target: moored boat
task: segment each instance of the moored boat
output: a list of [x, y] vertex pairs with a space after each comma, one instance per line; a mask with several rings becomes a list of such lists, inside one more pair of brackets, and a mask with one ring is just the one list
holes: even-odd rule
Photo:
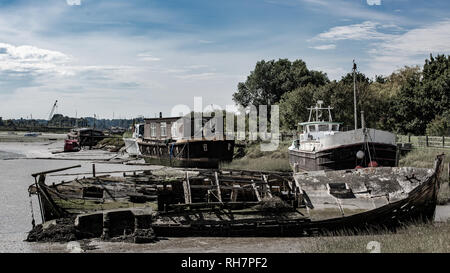
[[309, 121], [300, 123], [301, 131], [288, 149], [290, 164], [297, 169], [309, 171], [316, 170], [329, 170], [352, 169], [357, 167], [382, 166], [396, 166], [397, 154], [396, 138], [395, 134], [385, 131], [365, 127], [345, 132], [340, 130], [341, 123], [333, 121], [330, 106], [323, 108], [320, 100], [315, 107], [307, 108], [310, 110]]
[[140, 152], [137, 140], [143, 137], [144, 133], [144, 124], [140, 123], [142, 124], [135, 124], [133, 127], [133, 133], [131, 138], [123, 138], [123, 140], [125, 144], [125, 149], [128, 154], [135, 157], [140, 155]]
[[235, 140], [226, 139], [223, 131], [215, 130], [215, 125], [218, 121], [214, 118], [203, 118], [199, 120], [201, 124], [198, 129], [195, 125], [196, 120], [192, 117], [164, 117], [160, 116], [159, 118], [149, 118], [145, 119], [144, 132], [143, 138], [137, 140], [139, 151], [147, 163], [177, 167], [200, 168], [217, 168], [221, 162], [230, 162], [233, 158]]
[[88, 146], [91, 148], [96, 145], [107, 136], [100, 130], [95, 129], [91, 128], [76, 128], [78, 129], [73, 129], [67, 134], [67, 138], [65, 144], [65, 151], [67, 146], [68, 151], [73, 149], [78, 150], [84, 146]]

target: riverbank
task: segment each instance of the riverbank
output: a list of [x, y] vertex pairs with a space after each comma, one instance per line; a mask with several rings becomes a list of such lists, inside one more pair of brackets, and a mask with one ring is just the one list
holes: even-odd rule
[[[102, 253], [117, 252], [128, 253], [132, 252], [161, 253], [194, 253], [198, 252], [207, 253], [225, 252], [236, 253], [341, 253], [366, 253], [378, 250], [383, 253], [450, 253], [450, 223], [436, 223], [434, 224], [423, 224], [410, 226], [395, 233], [375, 235], [355, 236], [309, 237], [286, 238], [260, 237], [196, 237], [174, 238], [161, 238], [156, 243], [144, 244], [137, 244], [122, 242], [106, 242], [98, 240], [90, 240], [78, 241], [82, 252]], [[50, 243], [29, 243], [31, 250], [35, 252], [73, 252], [74, 242], [60, 244]]]

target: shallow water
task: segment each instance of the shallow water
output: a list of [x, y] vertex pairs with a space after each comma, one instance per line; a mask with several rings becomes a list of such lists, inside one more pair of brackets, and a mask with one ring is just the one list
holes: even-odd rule
[[[88, 161], [66, 160], [31, 159], [36, 156], [55, 157], [60, 155], [52, 155], [51, 151], [62, 148], [63, 142], [51, 143], [0, 143], [0, 252], [25, 252], [48, 251], [37, 246], [37, 250], [32, 244], [23, 241], [32, 227], [31, 223], [32, 217], [28, 188], [34, 181], [32, 173], [48, 170], [72, 166], [80, 164], [82, 167], [65, 171], [61, 173], [90, 173], [92, 170], [92, 162]], [[160, 167], [152, 166], [133, 166], [118, 164], [106, 164], [96, 163], [96, 172], [111, 171], [128, 171], [140, 169], [154, 169]], [[48, 175], [46, 181], [49, 184], [84, 176], [85, 175], [63, 176], [58, 176]], [[37, 224], [41, 223], [40, 215], [37, 197], [33, 195], [32, 200], [34, 216]], [[115, 154], [102, 151], [98, 151], [98, 155], [106, 155], [110, 158]], [[86, 151], [94, 155], [95, 151]], [[78, 156], [82, 156], [84, 152], [80, 152]]]

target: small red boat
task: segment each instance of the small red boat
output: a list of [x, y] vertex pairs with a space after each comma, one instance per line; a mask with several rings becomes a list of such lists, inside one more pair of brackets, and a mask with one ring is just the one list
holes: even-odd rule
[[80, 146], [78, 140], [74, 139], [66, 139], [64, 145], [64, 152], [76, 152], [80, 150]]

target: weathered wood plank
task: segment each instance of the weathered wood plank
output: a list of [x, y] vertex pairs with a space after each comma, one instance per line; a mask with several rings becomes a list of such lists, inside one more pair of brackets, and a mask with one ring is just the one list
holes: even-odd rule
[[221, 193], [220, 185], [219, 181], [218, 174], [219, 173], [215, 172], [215, 180], [217, 192], [217, 197], [219, 202], [222, 202], [222, 198]]
[[192, 202], [191, 193], [190, 189], [189, 176], [188, 172], [186, 172], [186, 177], [184, 181], [183, 179], [183, 188], [185, 200], [186, 205], [187, 204], [191, 204]]
[[253, 182], [252, 187], [255, 193], [256, 197], [258, 201], [261, 201], [261, 198], [258, 190], [255, 183], [254, 184]]
[[272, 198], [272, 196], [270, 186], [268, 183], [267, 175], [262, 175], [263, 179], [263, 180], [265, 184], [263, 184], [264, 194], [267, 197]]

